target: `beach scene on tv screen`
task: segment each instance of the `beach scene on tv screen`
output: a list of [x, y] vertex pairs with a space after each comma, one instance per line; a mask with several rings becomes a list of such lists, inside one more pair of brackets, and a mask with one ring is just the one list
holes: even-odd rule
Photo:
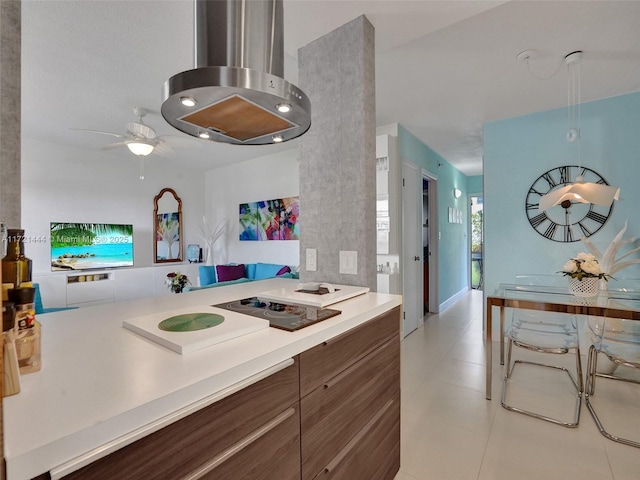
[[101, 269], [133, 266], [133, 225], [101, 223], [97, 224], [71, 223], [52, 223], [50, 231], [51, 247], [51, 271], [70, 270]]

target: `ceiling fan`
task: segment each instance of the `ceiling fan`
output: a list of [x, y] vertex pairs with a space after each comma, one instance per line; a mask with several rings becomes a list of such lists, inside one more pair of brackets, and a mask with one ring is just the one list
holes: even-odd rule
[[131, 153], [139, 157], [140, 161], [140, 180], [144, 180], [144, 157], [152, 154], [167, 157], [173, 155], [175, 147], [200, 147], [199, 143], [195, 139], [181, 137], [172, 135], [164, 135], [158, 136], [154, 129], [144, 123], [143, 119], [148, 113], [147, 109], [140, 107], [133, 107], [133, 113], [137, 118], [137, 122], [131, 122], [127, 123], [127, 132], [123, 134], [90, 129], [71, 128], [75, 130], [114, 136], [121, 140], [104, 146], [100, 149], [107, 150], [123, 147], [127, 147]]

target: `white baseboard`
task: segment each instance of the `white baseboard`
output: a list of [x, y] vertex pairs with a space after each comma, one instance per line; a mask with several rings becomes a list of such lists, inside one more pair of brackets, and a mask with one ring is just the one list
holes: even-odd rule
[[444, 302], [439, 305], [439, 313], [441, 313], [451, 306], [466, 295], [470, 290], [467, 286], [456, 293]]

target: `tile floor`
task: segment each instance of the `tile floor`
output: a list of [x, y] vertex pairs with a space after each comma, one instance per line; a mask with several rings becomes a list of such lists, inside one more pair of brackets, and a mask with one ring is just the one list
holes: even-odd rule
[[[428, 316], [423, 325], [402, 341], [402, 434], [401, 468], [395, 480], [524, 480], [533, 479], [640, 480], [640, 450], [610, 441], [599, 433], [584, 403], [579, 426], [573, 430], [505, 410], [500, 405], [502, 370], [499, 364], [499, 345], [494, 342], [493, 389], [491, 402], [485, 399], [485, 365], [482, 333], [483, 305], [482, 292], [474, 290], [441, 314]], [[640, 439], [640, 386], [598, 378], [596, 394], [592, 399], [605, 425], [625, 430], [631, 438]], [[509, 398], [515, 402], [522, 399], [520, 387], [537, 388], [537, 407], [558, 415], [571, 417], [575, 403], [570, 391], [570, 382], [563, 372], [525, 371], [524, 364], [517, 380], [509, 391]], [[542, 358], [561, 361], [575, 371], [575, 357], [567, 355], [546, 355]], [[586, 371], [586, 348], [583, 349], [583, 367]]]

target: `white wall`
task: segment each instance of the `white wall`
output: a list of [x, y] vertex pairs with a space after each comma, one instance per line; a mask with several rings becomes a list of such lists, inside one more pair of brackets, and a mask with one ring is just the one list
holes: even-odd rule
[[182, 200], [184, 239], [184, 257], [186, 261], [186, 244], [193, 243], [204, 245], [200, 237], [199, 222], [204, 213], [204, 180], [202, 174], [179, 167], [164, 159], [154, 156], [147, 157], [145, 167], [145, 180], [140, 182], [138, 172], [138, 159], [126, 151], [108, 153], [74, 148], [46, 142], [36, 141], [22, 137], [22, 224], [27, 240], [24, 253], [33, 260], [33, 274], [51, 273], [49, 233], [50, 222], [110, 223], [133, 224], [134, 238], [134, 267], [153, 267], [153, 220], [154, 198], [164, 186], [173, 188]]
[[273, 241], [239, 241], [239, 204], [244, 203], [299, 195], [298, 148], [258, 158], [206, 172], [206, 211], [208, 224], [213, 227], [222, 221], [226, 221], [226, 233], [216, 244], [214, 250], [214, 259], [217, 264], [233, 262], [242, 263], [253, 263], [257, 262], [299, 265], [299, 240]]

